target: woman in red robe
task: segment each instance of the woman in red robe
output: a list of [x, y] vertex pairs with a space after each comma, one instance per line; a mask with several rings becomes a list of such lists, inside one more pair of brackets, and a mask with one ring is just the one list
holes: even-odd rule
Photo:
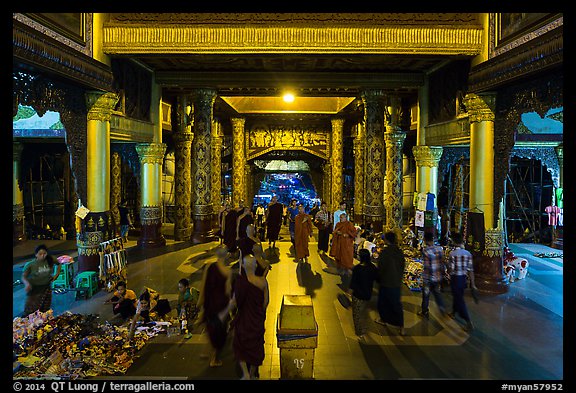
[[312, 235], [313, 228], [312, 223], [312, 219], [309, 215], [305, 213], [304, 207], [301, 203], [298, 207], [299, 211], [295, 218], [295, 247], [296, 259], [299, 263], [301, 259], [305, 261], [303, 262], [307, 262], [307, 257], [310, 255], [309, 250], [309, 239]]
[[340, 222], [337, 223], [333, 231], [332, 245], [330, 251], [330, 256], [334, 258], [338, 269], [340, 271], [347, 274], [351, 274], [351, 270], [353, 266], [354, 250], [354, 240], [356, 236], [356, 229], [352, 222], [347, 220], [347, 215], [344, 213], [340, 215]]

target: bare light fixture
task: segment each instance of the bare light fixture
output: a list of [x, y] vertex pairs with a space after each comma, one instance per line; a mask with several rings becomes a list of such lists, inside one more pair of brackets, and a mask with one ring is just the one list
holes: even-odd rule
[[288, 103], [289, 103], [293, 102], [295, 98], [294, 94], [288, 92], [283, 95], [283, 100]]

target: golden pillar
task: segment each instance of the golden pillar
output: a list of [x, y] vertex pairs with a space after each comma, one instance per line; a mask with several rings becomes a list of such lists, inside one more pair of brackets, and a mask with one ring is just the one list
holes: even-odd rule
[[111, 238], [109, 223], [110, 197], [110, 120], [112, 112], [119, 98], [117, 94], [109, 92], [91, 91], [86, 93], [86, 106], [88, 110], [87, 119], [87, 197], [87, 201], [81, 201], [90, 211], [84, 219], [84, 232], [77, 235], [78, 257], [78, 272], [87, 271], [99, 271], [99, 259], [98, 248], [100, 243], [107, 238]]
[[191, 130], [191, 124], [187, 108], [192, 108], [188, 106], [187, 98], [184, 94], [177, 97], [176, 109], [172, 111], [173, 115], [172, 122], [174, 130], [173, 137], [175, 148], [175, 172], [174, 176], [175, 188], [174, 240], [179, 241], [184, 241], [190, 239], [192, 231], [191, 214], [192, 198], [191, 163], [191, 147], [194, 136]]
[[247, 203], [246, 198], [246, 178], [245, 167], [246, 163], [245, 140], [245, 118], [231, 118], [233, 137], [233, 158], [232, 156], [233, 178], [232, 201], [234, 207], [238, 207], [240, 205], [240, 201], [243, 200]]
[[113, 229], [114, 237], [119, 236], [119, 224], [120, 218], [118, 206], [121, 201], [122, 196], [121, 193], [121, 158], [119, 152], [113, 152], [111, 156], [111, 183], [110, 204], [111, 220]]
[[403, 145], [406, 135], [398, 125], [400, 121], [401, 112], [400, 97], [391, 97], [391, 106], [388, 107], [386, 119], [386, 129], [384, 136], [386, 151], [386, 168], [384, 204], [386, 212], [386, 231], [392, 231], [402, 230], [403, 193], [402, 150]]
[[21, 168], [20, 163], [23, 146], [22, 144], [15, 142], [13, 145], [13, 216], [13, 245], [26, 240], [25, 235], [25, 222], [24, 215], [23, 192], [20, 182], [20, 174]]
[[485, 229], [490, 229], [495, 226], [494, 219], [494, 203], [493, 199], [494, 189], [494, 115], [496, 95], [492, 93], [484, 94], [468, 94], [465, 98], [465, 104], [469, 114], [469, 118], [471, 125], [470, 130], [470, 197], [469, 206], [471, 210], [476, 208], [484, 212]]
[[157, 247], [166, 245], [166, 241], [161, 231], [162, 223], [162, 167], [164, 156], [166, 149], [166, 145], [161, 143], [138, 143], [135, 148], [138, 154], [140, 163], [141, 205], [140, 212], [141, 234], [138, 240], [138, 245], [144, 247]]
[[469, 206], [470, 210], [478, 209], [484, 213], [485, 235], [485, 247], [481, 256], [474, 258], [475, 279], [477, 287], [484, 292], [497, 293], [505, 293], [508, 289], [507, 280], [503, 273], [502, 249], [504, 245], [502, 228], [497, 228], [498, 223], [494, 221], [494, 128], [496, 97], [495, 93], [483, 93], [479, 94], [467, 94], [464, 100], [469, 116], [470, 126], [470, 195]]
[[[443, 151], [443, 147], [429, 146], [414, 146], [412, 150], [415, 158], [417, 170], [417, 180], [416, 193], [427, 193], [429, 192], [433, 194], [437, 197], [438, 189], [437, 191], [438, 179], [438, 165]], [[437, 201], [435, 198], [435, 208]]]
[[331, 205], [332, 212], [338, 210], [343, 197], [343, 132], [344, 118], [334, 118], [331, 120], [332, 126], [331, 159], [332, 178], [331, 183], [331, 196], [332, 206]]
[[383, 171], [384, 161], [384, 147], [383, 132], [384, 110], [384, 92], [381, 90], [366, 90], [362, 92], [362, 98], [364, 105], [364, 121], [366, 134], [365, 179], [364, 223], [372, 223], [373, 230], [377, 232], [382, 231], [384, 211], [383, 201], [384, 197], [384, 175]]
[[355, 171], [354, 180], [354, 219], [355, 223], [362, 223], [364, 218], [363, 214], [365, 186], [364, 182], [365, 180], [364, 176], [365, 154], [365, 132], [364, 125], [360, 123], [356, 125], [355, 137], [353, 142]]
[[194, 139], [192, 145], [192, 165], [193, 207], [192, 211], [193, 217], [193, 232], [192, 239], [194, 243], [200, 243], [215, 240], [216, 236], [213, 233], [211, 218], [213, 212], [212, 195], [212, 158], [211, 160], [212, 150], [211, 145], [212, 139], [213, 104], [217, 94], [215, 90], [209, 89], [199, 89], [194, 92], [193, 98], [194, 110]]
[[221, 197], [221, 160], [222, 154], [223, 134], [221, 124], [219, 121], [214, 120], [212, 126], [212, 181], [211, 190], [213, 209], [213, 226], [218, 226], [218, 214], [222, 204]]

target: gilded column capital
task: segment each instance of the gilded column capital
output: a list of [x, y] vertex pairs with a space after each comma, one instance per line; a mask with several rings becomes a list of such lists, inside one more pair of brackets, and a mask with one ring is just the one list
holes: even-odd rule
[[19, 161], [21, 157], [22, 152], [24, 147], [21, 143], [15, 142], [13, 144], [13, 161]]
[[496, 99], [496, 93], [486, 93], [478, 94], [470, 93], [465, 96], [464, 100], [464, 104], [469, 115], [469, 119], [470, 123], [488, 121], [494, 121], [495, 117]]
[[204, 112], [212, 109], [212, 107], [217, 95], [217, 91], [214, 89], [206, 88], [204, 89], [199, 89], [195, 90], [192, 94], [193, 100], [195, 106], [194, 111], [195, 115], [198, 112]]
[[243, 117], [236, 117], [230, 119], [233, 129], [238, 132], [241, 130], [244, 131], [245, 123], [246, 119]]
[[86, 104], [88, 111], [87, 118], [88, 120], [105, 121], [110, 121], [112, 111], [119, 99], [118, 94], [110, 92], [89, 91], [85, 93], [86, 100]]
[[386, 128], [386, 132], [384, 134], [384, 139], [386, 144], [402, 145], [406, 137], [406, 133], [402, 131], [399, 127], [391, 125], [389, 127], [387, 124]]
[[194, 138], [194, 133], [190, 132], [188, 128], [188, 130], [183, 132], [182, 131], [174, 133], [172, 135], [173, 140], [178, 144], [188, 142], [192, 142]]
[[337, 117], [331, 119], [332, 128], [333, 130], [336, 129], [340, 130], [343, 129], [344, 121], [346, 120], [343, 118]]
[[438, 167], [439, 162], [443, 152], [443, 147], [419, 145], [421, 146], [414, 146], [412, 149], [415, 159], [417, 167], [424, 167], [422, 166], [431, 167]]
[[166, 144], [162, 143], [138, 143], [135, 147], [139, 157], [141, 163], [143, 164], [147, 163], [156, 164], [162, 164], [164, 156], [166, 149]]

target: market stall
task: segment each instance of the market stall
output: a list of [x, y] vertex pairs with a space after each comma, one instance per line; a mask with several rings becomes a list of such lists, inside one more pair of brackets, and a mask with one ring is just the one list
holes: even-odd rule
[[74, 379], [100, 376], [124, 374], [131, 365], [137, 353], [149, 339], [164, 331], [170, 323], [158, 326], [153, 322], [136, 330], [133, 341], [128, 341], [128, 326], [114, 326], [107, 322], [101, 324], [95, 315], [72, 314], [68, 312], [56, 317], [55, 318], [51, 309], [45, 313], [38, 311], [22, 318], [18, 317], [13, 320], [13, 331], [14, 379]]

